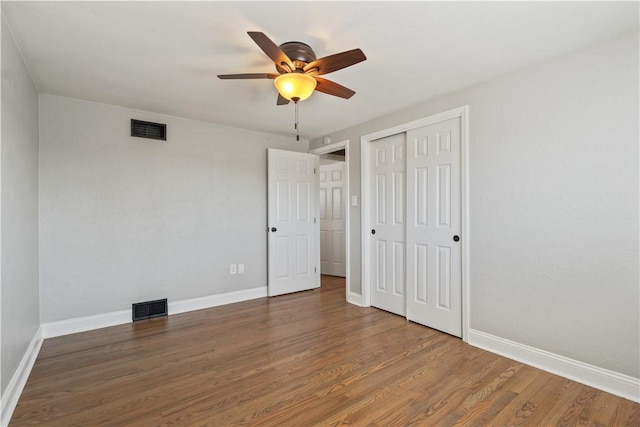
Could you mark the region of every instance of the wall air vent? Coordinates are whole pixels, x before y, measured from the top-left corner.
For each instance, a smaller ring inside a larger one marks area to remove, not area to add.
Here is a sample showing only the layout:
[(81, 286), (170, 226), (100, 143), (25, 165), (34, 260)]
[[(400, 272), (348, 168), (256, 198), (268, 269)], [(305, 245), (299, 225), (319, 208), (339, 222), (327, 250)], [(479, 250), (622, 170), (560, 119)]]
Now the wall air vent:
[(161, 300), (150, 301), (132, 304), (132, 318), (134, 322), (139, 320), (143, 320), (158, 317), (167, 316), (168, 312), (167, 307), (167, 299), (159, 299)]
[(166, 141), (166, 124), (162, 124), (143, 121), (131, 119), (131, 136), (136, 137), (147, 138)]

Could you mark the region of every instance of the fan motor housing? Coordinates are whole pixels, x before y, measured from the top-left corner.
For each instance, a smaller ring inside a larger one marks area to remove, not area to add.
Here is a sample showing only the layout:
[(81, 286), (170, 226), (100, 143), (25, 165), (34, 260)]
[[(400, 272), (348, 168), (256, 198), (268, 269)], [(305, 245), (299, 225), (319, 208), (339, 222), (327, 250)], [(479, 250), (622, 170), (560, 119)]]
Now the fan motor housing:
[(291, 59), (296, 67), (302, 69), (306, 65), (311, 62), (317, 59), (315, 53), (312, 48), (308, 45), (304, 43), (296, 41), (292, 41), (290, 42), (285, 42), (279, 46), (282, 51)]

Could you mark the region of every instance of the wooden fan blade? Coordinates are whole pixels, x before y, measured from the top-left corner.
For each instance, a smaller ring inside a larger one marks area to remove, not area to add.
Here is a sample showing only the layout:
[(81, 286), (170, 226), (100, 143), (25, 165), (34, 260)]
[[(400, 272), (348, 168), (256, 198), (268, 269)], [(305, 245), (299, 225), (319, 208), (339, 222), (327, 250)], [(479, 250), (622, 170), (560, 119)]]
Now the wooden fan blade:
[(221, 79), (275, 79), (279, 74), (265, 73), (247, 73), (245, 74), (234, 74), (218, 75), (217, 77)]
[[(304, 72), (308, 72), (313, 75), (321, 75), (326, 74), (345, 68), (363, 61), (367, 59), (362, 50), (358, 49), (351, 50), (324, 57), (311, 62), (304, 67)], [(317, 71), (313, 72), (315, 68)]]
[(315, 77), (317, 84), (315, 90), (321, 92), (343, 98), (348, 99), (354, 95), (355, 91), (352, 90), (336, 83), (326, 79), (318, 77)]
[(290, 101), (287, 99), (283, 97), (278, 93), (277, 101), (277, 105), (287, 105)]
[(248, 32), (248, 34), (254, 41), (264, 52), (268, 56), (272, 59), (277, 66), (281, 66), (283, 63), (289, 65), (291, 71), (295, 70), (295, 67), (289, 57), (281, 50), (279, 46), (274, 43), (271, 39), (261, 32)]

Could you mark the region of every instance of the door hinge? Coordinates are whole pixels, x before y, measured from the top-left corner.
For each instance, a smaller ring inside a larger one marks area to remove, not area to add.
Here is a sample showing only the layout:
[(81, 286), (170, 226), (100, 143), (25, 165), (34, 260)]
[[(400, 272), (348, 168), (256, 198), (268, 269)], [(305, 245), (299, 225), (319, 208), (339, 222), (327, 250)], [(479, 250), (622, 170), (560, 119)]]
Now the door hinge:
[(314, 225), (316, 222), (317, 218), (314, 217)]
[(317, 273), (317, 267), (314, 267), (314, 273)]
[(316, 168), (313, 169), (314, 175), (316, 174)]

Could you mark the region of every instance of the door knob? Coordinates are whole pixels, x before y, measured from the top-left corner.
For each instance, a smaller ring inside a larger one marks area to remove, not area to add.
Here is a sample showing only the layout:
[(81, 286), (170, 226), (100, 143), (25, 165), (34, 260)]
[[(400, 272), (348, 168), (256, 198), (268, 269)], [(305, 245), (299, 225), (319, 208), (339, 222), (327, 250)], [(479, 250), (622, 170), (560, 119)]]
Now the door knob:
[(458, 235), (454, 235), (453, 237), (453, 241), (456, 242), (457, 242), (461, 239), (460, 238)]
[(277, 228), (276, 227), (272, 227), (271, 230), (271, 232), (276, 232), (277, 230)]
[(371, 234), (375, 234), (376, 232), (375, 228), (374, 230), (373, 228), (371, 231)]

